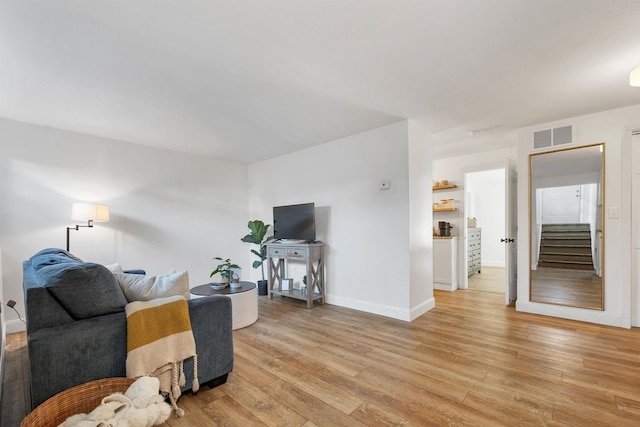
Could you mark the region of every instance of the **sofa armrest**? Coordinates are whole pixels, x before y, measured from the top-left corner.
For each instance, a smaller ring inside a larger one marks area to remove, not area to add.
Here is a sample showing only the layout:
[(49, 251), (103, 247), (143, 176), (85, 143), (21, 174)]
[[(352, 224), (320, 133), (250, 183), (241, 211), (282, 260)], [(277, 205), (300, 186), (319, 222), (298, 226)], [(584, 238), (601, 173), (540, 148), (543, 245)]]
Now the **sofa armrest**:
[[(196, 345), (196, 351), (198, 355), (198, 380), (203, 385), (232, 371), (234, 362), (231, 299), (225, 296), (216, 295), (208, 297), (189, 300), (189, 309), (192, 328)], [(193, 376), (193, 363), (191, 358), (185, 362), (184, 366), (187, 383), (184, 389), (191, 388), (191, 380)]]
[(30, 334), (41, 329), (57, 326), (74, 322), (74, 319), (44, 287), (26, 287), (24, 293), (27, 333)]
[(113, 377), (122, 377), (126, 375), (127, 335), (126, 313), (121, 312), (77, 321), (62, 325), (41, 329), (29, 334), (28, 339), (32, 409), (48, 398), (65, 389), (97, 379)]

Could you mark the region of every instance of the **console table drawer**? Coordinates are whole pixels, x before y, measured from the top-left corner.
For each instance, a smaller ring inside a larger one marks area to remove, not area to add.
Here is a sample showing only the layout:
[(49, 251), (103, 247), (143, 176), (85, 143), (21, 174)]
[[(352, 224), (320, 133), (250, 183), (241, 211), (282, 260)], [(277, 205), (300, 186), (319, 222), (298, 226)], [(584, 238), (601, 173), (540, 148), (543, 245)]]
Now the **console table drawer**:
[(286, 257), (287, 252), (287, 248), (282, 248), (268, 247), (268, 256), (271, 257), (278, 258), (282, 258)]
[(289, 258), (303, 258), (307, 256), (308, 255), (308, 251), (306, 248), (302, 249), (298, 248), (293, 249), (289, 248), (286, 252), (286, 256)]

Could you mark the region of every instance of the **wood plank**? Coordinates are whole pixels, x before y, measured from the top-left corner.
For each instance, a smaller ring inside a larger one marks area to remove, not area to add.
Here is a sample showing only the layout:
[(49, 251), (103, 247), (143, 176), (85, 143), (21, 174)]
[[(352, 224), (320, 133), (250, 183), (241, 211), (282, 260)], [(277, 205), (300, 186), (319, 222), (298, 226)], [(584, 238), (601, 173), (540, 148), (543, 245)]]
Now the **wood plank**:
[(345, 426), (364, 426), (364, 425), (335, 408), (292, 384), (285, 381), (279, 381), (264, 388), (264, 391), (272, 397), (308, 419), (318, 425)]
[[(209, 426), (213, 425), (220, 426), (263, 426), (267, 425), (262, 422), (248, 410), (235, 400), (228, 395), (215, 401), (209, 405), (205, 406), (202, 410), (207, 418), (202, 417), (202, 420), (207, 420)], [(192, 409), (192, 407), (188, 407), (184, 410)]]
[(307, 420), (284, 404), (273, 399), (266, 393), (258, 387), (253, 386), (249, 383), (250, 379), (236, 373), (233, 375), (225, 386), (225, 393), (232, 399), (237, 402), (265, 424), (272, 427), (289, 426), (302, 426)]

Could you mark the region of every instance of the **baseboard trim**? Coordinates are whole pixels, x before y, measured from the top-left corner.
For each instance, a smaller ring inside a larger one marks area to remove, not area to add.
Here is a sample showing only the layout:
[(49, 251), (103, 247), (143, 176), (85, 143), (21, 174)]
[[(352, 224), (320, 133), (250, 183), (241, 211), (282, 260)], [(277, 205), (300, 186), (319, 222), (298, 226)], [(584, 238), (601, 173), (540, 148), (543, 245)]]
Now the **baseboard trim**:
[(415, 307), (411, 309), (411, 322), (426, 313), (435, 308), (435, 298), (432, 297)]
[(9, 334), (19, 332), (26, 331), (26, 327), (25, 323), (20, 320), (15, 319), (6, 322), (6, 333)]
[(547, 316), (592, 323), (629, 329), (631, 326), (631, 319), (623, 316), (614, 316), (603, 311), (564, 306), (549, 304), (544, 304), (526, 301), (516, 300), (516, 311)]
[(326, 302), (330, 304), (365, 312), (404, 321), (409, 322), (420, 316), (435, 307), (435, 300), (433, 297), (426, 301), (411, 309), (405, 309), (397, 307), (347, 298), (327, 295)]

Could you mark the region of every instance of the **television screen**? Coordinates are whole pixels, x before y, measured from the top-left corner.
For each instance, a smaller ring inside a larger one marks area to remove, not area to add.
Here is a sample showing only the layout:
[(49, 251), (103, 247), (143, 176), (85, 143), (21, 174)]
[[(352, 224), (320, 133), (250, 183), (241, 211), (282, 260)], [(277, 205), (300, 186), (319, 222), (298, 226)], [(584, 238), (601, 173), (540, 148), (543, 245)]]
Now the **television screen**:
[(301, 204), (273, 207), (274, 234), (274, 238), (282, 240), (292, 240), (315, 241), (315, 208), (314, 203)]

